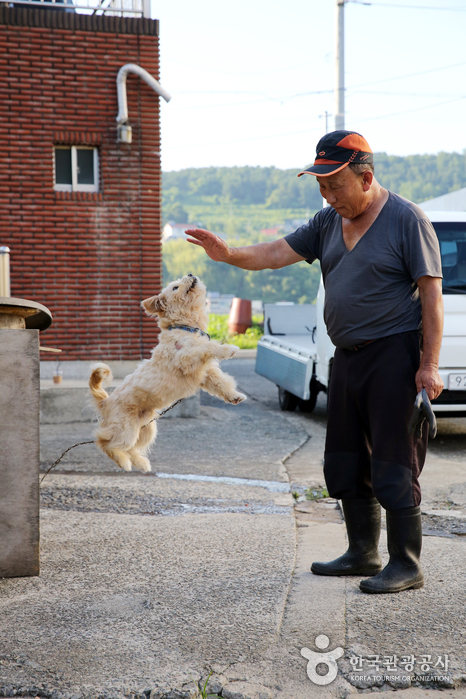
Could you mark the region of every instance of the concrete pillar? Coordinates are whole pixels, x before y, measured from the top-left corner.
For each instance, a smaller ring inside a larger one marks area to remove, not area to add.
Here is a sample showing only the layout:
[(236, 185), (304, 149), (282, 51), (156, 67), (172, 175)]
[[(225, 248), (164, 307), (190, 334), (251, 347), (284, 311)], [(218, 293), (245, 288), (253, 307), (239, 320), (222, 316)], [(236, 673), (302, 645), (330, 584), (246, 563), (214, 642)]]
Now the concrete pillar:
[(39, 576), (39, 421), (40, 399), (39, 366), (39, 329), (0, 329), (0, 577)]
[(345, 77), (344, 24), (344, 10), (345, 0), (336, 0), (336, 12), (337, 16), (336, 27), (335, 75), (335, 87), (334, 91), (335, 101), (335, 130), (341, 130), (345, 129)]

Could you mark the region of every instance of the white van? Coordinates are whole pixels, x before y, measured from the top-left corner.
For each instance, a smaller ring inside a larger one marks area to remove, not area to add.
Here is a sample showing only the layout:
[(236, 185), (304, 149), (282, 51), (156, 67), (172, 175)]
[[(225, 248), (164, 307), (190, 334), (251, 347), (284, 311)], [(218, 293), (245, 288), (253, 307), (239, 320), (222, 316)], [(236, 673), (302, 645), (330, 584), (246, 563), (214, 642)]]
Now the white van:
[[(324, 289), (321, 281), (316, 305), (299, 305), (265, 304), (265, 333), (259, 342), (256, 361), (256, 372), (277, 384), (280, 407), (284, 410), (294, 410), (299, 405), (301, 409), (309, 412), (313, 410), (319, 392), (327, 390), (333, 360), (334, 348), (326, 332), (323, 317)], [(427, 212), (438, 235), (442, 258), (445, 319), (439, 369), (445, 388), (439, 398), (432, 403), (437, 416), (466, 417), (466, 212)]]
[(445, 387), (438, 399), (432, 403), (437, 417), (446, 416), (466, 416), (466, 212), (433, 212), (427, 211), (427, 215), (433, 224), (439, 240), (442, 259), (443, 278), (443, 296), (445, 311), (445, 319), (439, 366), (439, 371)]

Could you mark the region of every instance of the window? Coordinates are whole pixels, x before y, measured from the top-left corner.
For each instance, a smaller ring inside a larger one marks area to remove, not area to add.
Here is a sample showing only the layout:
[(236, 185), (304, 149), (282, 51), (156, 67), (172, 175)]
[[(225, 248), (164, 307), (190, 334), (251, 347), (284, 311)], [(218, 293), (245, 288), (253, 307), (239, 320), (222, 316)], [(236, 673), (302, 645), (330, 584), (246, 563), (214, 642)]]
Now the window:
[(466, 294), (466, 222), (433, 222), (439, 241), (442, 260), (443, 280), (443, 294)]
[(56, 146), (54, 149), (54, 167), (55, 183), (54, 187), (56, 191), (78, 191), (97, 192), (99, 188), (98, 185), (99, 178), (98, 171), (98, 149), (90, 147), (68, 146)]

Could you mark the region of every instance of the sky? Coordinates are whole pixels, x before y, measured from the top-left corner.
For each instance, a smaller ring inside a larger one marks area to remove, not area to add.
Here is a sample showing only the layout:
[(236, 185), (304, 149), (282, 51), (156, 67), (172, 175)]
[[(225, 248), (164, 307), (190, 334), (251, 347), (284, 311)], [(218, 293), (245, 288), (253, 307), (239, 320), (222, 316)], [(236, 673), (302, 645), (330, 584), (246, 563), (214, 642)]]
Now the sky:
[[(329, 132), (334, 129), (334, 88), (336, 17), (335, 0), (234, 0), (152, 0), (152, 17), (160, 20), (161, 84), (173, 95), (169, 104), (161, 100), (162, 124), (162, 166), (164, 171), (211, 166), (270, 166), (299, 169), (314, 160), (316, 143), (326, 130), (326, 117)], [(366, 137), (373, 151), (397, 155), (463, 151), (466, 147), (466, 0), (375, 0), (371, 3), (350, 1), (345, 3), (345, 45), (346, 129), (358, 131)]]

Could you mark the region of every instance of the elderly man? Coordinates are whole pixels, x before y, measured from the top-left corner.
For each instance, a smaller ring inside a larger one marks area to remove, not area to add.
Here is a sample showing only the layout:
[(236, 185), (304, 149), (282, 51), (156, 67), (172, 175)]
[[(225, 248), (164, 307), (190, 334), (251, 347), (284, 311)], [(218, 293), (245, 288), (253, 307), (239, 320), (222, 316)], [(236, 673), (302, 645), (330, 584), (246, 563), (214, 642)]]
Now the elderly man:
[[(324, 136), (318, 143), (315, 164), (299, 174), (314, 174), (329, 205), (295, 232), (277, 241), (233, 249), (215, 235), (201, 229), (188, 230), (189, 242), (202, 246), (210, 258), (250, 270), (276, 269), (301, 261), (320, 261), (326, 294), (324, 315), (329, 335), (336, 348), (330, 384), (324, 471), (329, 495), (342, 500), (349, 545), (347, 552), (332, 562), (311, 564), (313, 574), (371, 576), (359, 584), (363, 592), (385, 593), (423, 587), (424, 577), (419, 563), (422, 539), (419, 478), (426, 456), (427, 424), (420, 438), (407, 432), (416, 394), (425, 387), (430, 399), (436, 399), (444, 387), (437, 370), (443, 329), (442, 272), (438, 241), (432, 225), (419, 207), (382, 187), (374, 177), (373, 154), (366, 140), (358, 133), (338, 130)], [(380, 505), (386, 509), (389, 561), (383, 570), (378, 549), (381, 514)]]

